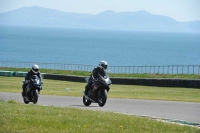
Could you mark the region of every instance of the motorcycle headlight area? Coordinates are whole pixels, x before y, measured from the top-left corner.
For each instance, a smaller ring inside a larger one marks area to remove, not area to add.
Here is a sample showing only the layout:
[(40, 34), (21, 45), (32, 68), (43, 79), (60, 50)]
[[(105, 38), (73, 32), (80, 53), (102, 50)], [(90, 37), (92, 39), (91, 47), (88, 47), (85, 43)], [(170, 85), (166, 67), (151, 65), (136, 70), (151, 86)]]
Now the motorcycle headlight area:
[(94, 88), (95, 89), (97, 89), (99, 87), (95, 85)]

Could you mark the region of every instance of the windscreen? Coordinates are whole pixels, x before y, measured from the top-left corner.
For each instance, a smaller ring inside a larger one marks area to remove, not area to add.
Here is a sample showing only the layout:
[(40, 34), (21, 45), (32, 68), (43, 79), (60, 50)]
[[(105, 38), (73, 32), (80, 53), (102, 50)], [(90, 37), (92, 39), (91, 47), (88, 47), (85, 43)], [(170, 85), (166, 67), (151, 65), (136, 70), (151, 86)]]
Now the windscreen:
[(34, 75), (30, 78), (34, 81), (40, 80), (39, 79), (37, 75), (36, 75)]
[(106, 72), (105, 71), (101, 71), (100, 70), (99, 75), (106, 79), (108, 76)]

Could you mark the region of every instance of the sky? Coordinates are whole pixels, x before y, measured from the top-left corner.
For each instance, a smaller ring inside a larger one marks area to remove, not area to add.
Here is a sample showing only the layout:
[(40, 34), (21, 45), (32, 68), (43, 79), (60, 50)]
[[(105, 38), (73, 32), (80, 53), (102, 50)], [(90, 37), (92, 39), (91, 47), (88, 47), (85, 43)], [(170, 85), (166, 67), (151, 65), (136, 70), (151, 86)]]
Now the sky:
[(104, 11), (109, 10), (111, 10), (117, 12), (126, 12), (124, 11), (134, 12), (144, 10), (150, 13), (157, 15), (163, 15), (172, 18), (177, 21), (182, 22), (198, 20), (200, 20), (200, 0), (0, 0), (0, 13), (11, 11), (22, 7), (38, 6), (48, 8), (55, 9), (61, 11), (69, 12), (82, 13), (97, 14)]

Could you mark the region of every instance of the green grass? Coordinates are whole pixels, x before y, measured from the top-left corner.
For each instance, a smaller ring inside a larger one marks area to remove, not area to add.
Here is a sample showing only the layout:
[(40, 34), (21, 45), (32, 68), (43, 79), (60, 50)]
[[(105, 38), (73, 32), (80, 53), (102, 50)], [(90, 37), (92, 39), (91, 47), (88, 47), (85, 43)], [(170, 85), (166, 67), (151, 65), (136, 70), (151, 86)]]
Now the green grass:
[[(111, 88), (108, 94), (108, 98), (116, 98), (137, 99), (141, 99), (162, 100), (175, 101), (194, 102), (200, 102), (200, 89), (190, 88), (185, 88), (165, 87), (155, 87), (145, 86), (127, 85), (123, 85), (113, 84), (109, 87)], [(82, 96), (82, 93), (86, 84), (86, 83), (73, 82), (56, 80), (52, 80), (44, 79), (43, 89), (40, 94), (49, 95), (72, 96)], [(0, 87), (0, 91), (3, 92), (14, 92), (19, 93), (23, 90), (21, 88), (23, 79), (25, 78), (19, 77), (12, 77), (0, 76), (0, 80), (1, 82)], [(66, 92), (66, 88), (70, 88), (70, 92)]]
[[(115, 77), (122, 78), (173, 78), (190, 79), (200, 79), (200, 75), (190, 74), (113, 74), (109, 73), (109, 76), (113, 78), (117, 78)], [(71, 75), (80, 76), (88, 76), (92, 73), (90, 72), (76, 71), (60, 70), (44, 69), (40, 69), (40, 70), (42, 73), (57, 74)], [(31, 69), (29, 68), (12, 68), (4, 67), (0, 67), (0, 70), (9, 71), (18, 71), (27, 72)]]
[(73, 108), (65, 108), (49, 106), (42, 106), (31, 104), (27, 105), (18, 103), (12, 100), (8, 102), (0, 101), (0, 132), (5, 133), (43, 133), (41, 132), (51, 133), (85, 133), (134, 133), (132, 132), (139, 133), (183, 133), (200, 133), (200, 129), (193, 127), (163, 122), (154, 120), (147, 118), (143, 118), (135, 116), (126, 115), (107, 112), (84, 110)]

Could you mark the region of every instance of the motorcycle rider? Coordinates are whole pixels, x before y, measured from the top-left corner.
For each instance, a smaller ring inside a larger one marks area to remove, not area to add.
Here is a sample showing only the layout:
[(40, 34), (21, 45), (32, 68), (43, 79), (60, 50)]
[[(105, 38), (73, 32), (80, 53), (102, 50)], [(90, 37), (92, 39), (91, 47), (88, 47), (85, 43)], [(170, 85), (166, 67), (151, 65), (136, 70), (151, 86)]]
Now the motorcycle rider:
[[(32, 68), (27, 74), (25, 78), (25, 81), (23, 85), (22, 86), (22, 95), (24, 98), (25, 94), (25, 89), (27, 85), (28, 80), (30, 80), (30, 79), (33, 75), (37, 75), (42, 83), (42, 78), (41, 74), (39, 70), (39, 66), (35, 64), (32, 66)], [(42, 91), (42, 86), (41, 89)], [(40, 94), (40, 89), (39, 92)]]
[(93, 69), (92, 74), (91, 73), (89, 80), (88, 78), (88, 83), (85, 87), (85, 96), (88, 96), (88, 93), (91, 87), (93, 80), (97, 80), (98, 76), (98, 73), (104, 73), (107, 68), (107, 62), (103, 60), (99, 62), (99, 66)]

